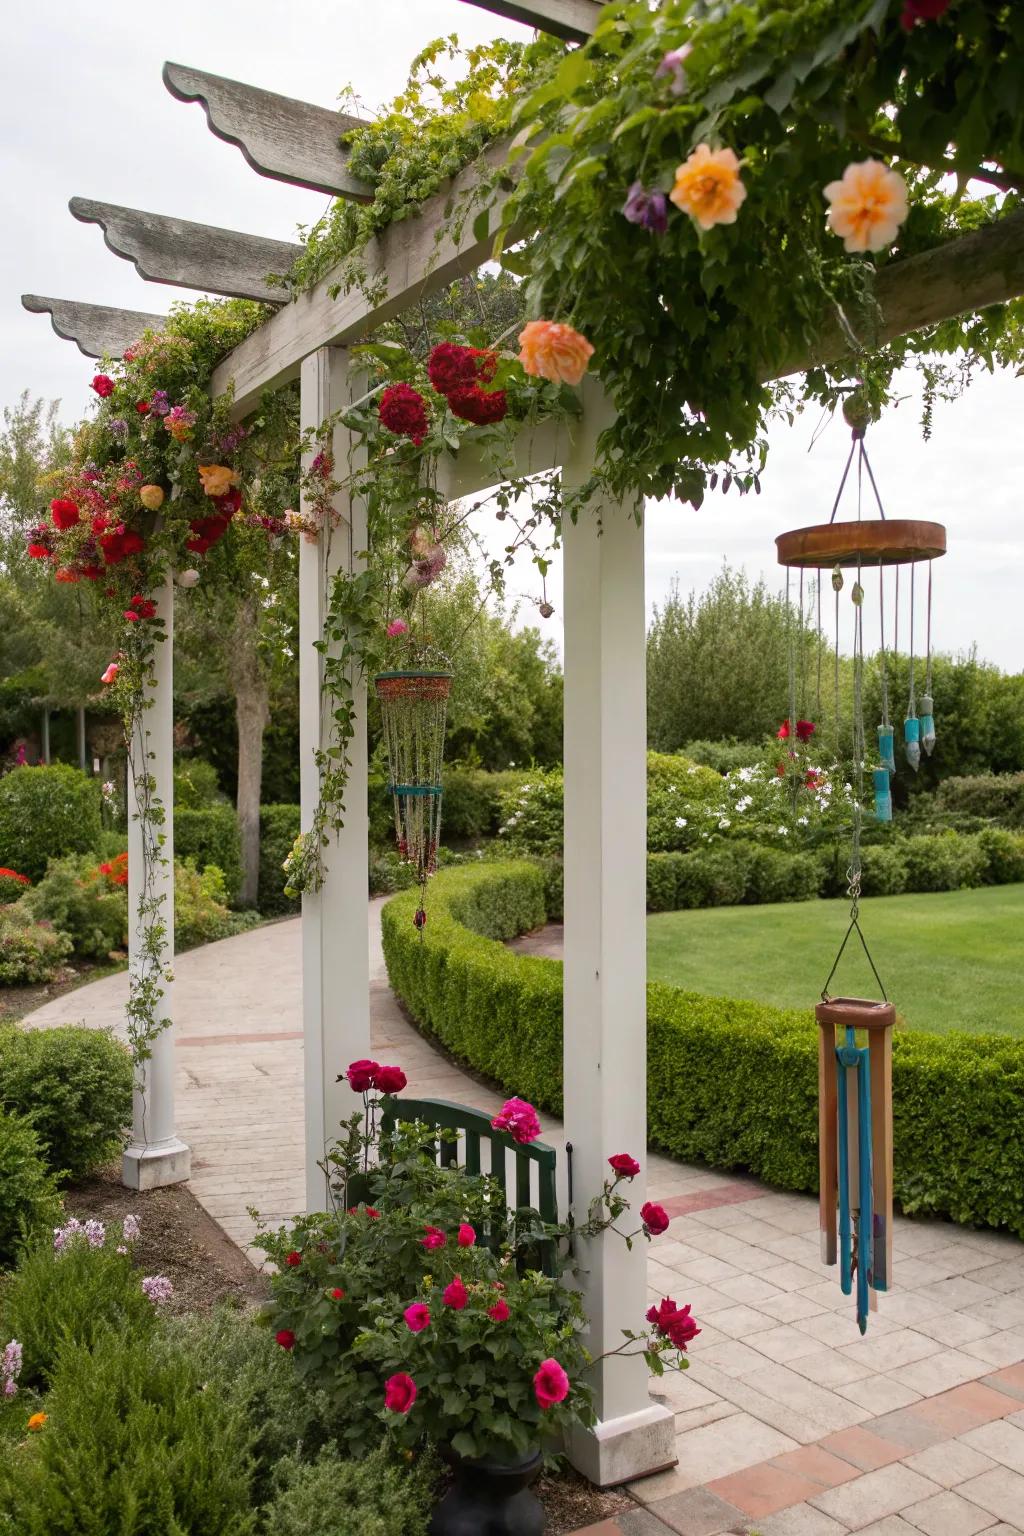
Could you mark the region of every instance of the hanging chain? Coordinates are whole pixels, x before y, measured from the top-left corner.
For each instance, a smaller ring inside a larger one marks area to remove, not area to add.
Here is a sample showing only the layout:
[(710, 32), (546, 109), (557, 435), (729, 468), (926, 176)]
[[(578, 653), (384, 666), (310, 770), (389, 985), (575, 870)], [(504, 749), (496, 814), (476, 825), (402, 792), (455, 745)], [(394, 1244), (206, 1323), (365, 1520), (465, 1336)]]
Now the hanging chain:
[(863, 712), (863, 593), (860, 580), (862, 567), (858, 561), (857, 584), (854, 589), (853, 748), (853, 829), (850, 865), (848, 871), (848, 893), (851, 903), (851, 922), (857, 921), (861, 888), (861, 836), (864, 756), (865, 750)]
[(806, 716), (807, 708), (806, 680), (807, 660), (806, 649), (804, 599), (805, 576), (803, 566), (799, 573), (799, 617), (797, 629), (797, 642), (799, 646), (799, 709), (801, 716)]

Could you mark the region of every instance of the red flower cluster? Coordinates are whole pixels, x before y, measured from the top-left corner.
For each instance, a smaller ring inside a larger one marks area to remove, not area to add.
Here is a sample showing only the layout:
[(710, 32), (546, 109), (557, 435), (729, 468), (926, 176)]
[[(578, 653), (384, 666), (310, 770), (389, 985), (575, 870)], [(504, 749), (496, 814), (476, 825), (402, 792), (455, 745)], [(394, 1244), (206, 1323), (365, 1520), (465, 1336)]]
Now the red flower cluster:
[(484, 426), (501, 422), (507, 414), (507, 398), (505, 390), (485, 391), (475, 385), (471, 388), (456, 391), (448, 396), (448, 404), (454, 415), (475, 425)]
[(608, 1159), (609, 1165), (619, 1177), (634, 1178), (640, 1171), (640, 1164), (628, 1154), (615, 1154)]
[(657, 1236), (667, 1230), (670, 1224), (670, 1219), (663, 1206), (647, 1201), (641, 1208), (640, 1215), (645, 1229), (650, 1236)]
[(114, 391), (115, 387), (115, 383), (109, 376), (98, 374), (92, 379), (91, 386), (98, 395), (102, 398), (108, 398)]
[(507, 398), (504, 390), (488, 392), (479, 385), (490, 381), (495, 375), (498, 359), (492, 351), (449, 343), (441, 343), (433, 349), (427, 363), (428, 375), (435, 391), (445, 396), (454, 415), (473, 424), (483, 426), (501, 422), (507, 413)]
[(145, 546), (143, 538), (135, 531), (126, 529), (121, 524), (118, 529), (100, 536), (98, 541), (104, 562), (108, 566), (121, 564), (132, 555), (141, 553)]
[(275, 1339), (279, 1346), (290, 1351), (294, 1346), (296, 1341), (296, 1337), (293, 1331), (289, 1329), (281, 1329), (275, 1335)]
[(211, 505), (216, 510), (208, 516), (190, 519), (192, 537), (186, 541), (186, 548), (193, 553), (204, 554), (224, 536), (234, 514), (240, 510), (242, 502), (241, 490), (233, 488), (222, 495), (209, 498)]
[(510, 1310), (507, 1304), (503, 1299), (499, 1299), (493, 1306), (487, 1309), (487, 1314), (490, 1319), (495, 1322), (504, 1322), (510, 1317)]
[(951, 0), (904, 0), (903, 10), (900, 17), (900, 26), (907, 31), (912, 31), (917, 21), (935, 20), (946, 12)]
[(421, 1245), (431, 1251), (445, 1246), (447, 1241), (445, 1233), (434, 1225), (426, 1225), (425, 1230), (425, 1235), (420, 1241)]
[(290, 1267), (297, 1267), (301, 1265), (302, 1259), (301, 1253), (296, 1250), (292, 1250), (286, 1256), (285, 1262)]
[(493, 1129), (508, 1133), (517, 1144), (526, 1145), (537, 1139), (542, 1130), (535, 1110), (532, 1105), (518, 1098), (513, 1098), (506, 1101), (498, 1115), (490, 1122)]
[(77, 525), (80, 521), (80, 514), (78, 506), (74, 501), (66, 499), (53, 499), (51, 503), (51, 515), (54, 526), (60, 530), (67, 530)]
[(367, 1058), (351, 1063), (344, 1075), (353, 1090), (358, 1093), (365, 1093), (373, 1089), (386, 1094), (393, 1094), (401, 1091), (407, 1084), (407, 1077), (399, 1067), (392, 1065), (382, 1065)]
[(468, 1292), (460, 1275), (456, 1275), (442, 1293), (442, 1299), (444, 1306), (457, 1311), (464, 1310), (468, 1302)]
[(151, 403), (147, 400), (140, 400), (135, 404), (135, 409), (138, 414), (143, 417), (149, 414), (151, 409)]
[(53, 542), (52, 529), (44, 525), (38, 525), (29, 531), (27, 538), (27, 554), (34, 559), (48, 559), (53, 552)]
[(6, 878), (26, 886), (31, 884), (30, 878), (9, 868), (0, 867), (0, 879)]
[(130, 622), (137, 622), (154, 618), (156, 614), (156, 605), (154, 601), (145, 597), (141, 594), (135, 594), (130, 600), (129, 608), (123, 611), (123, 617)]
[[(813, 735), (815, 731), (814, 723), (801, 719), (795, 722), (795, 733), (799, 742), (806, 743)], [(777, 740), (788, 740), (790, 736), (790, 725), (788, 720), (783, 722), (777, 733)]]
[(388, 387), (381, 396), (378, 413), (381, 424), (396, 435), (407, 437), (417, 446), (421, 445), (427, 434), (429, 423), (424, 397), (408, 384), (401, 382)]
[(97, 873), (105, 877), (111, 886), (120, 887), (128, 886), (128, 853), (124, 852), (110, 861), (104, 862), (98, 866)]
[(652, 1306), (645, 1315), (647, 1319), (663, 1337), (668, 1338), (675, 1348), (685, 1352), (687, 1344), (701, 1332), (690, 1315), (691, 1309), (689, 1304), (680, 1309), (674, 1301), (665, 1297), (658, 1307)]

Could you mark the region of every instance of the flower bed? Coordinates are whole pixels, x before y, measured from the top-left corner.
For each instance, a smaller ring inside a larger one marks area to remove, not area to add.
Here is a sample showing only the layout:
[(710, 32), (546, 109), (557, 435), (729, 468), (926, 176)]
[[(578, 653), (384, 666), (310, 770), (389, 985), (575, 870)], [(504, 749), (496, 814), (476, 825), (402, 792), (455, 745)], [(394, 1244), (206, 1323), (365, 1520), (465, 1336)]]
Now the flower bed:
[[(397, 895), (383, 910), (384, 952), (391, 984), (417, 1024), (465, 1063), (551, 1112), (562, 1111), (562, 962), (517, 955), (500, 942), (541, 925), (545, 918), (543, 873), (531, 863), (511, 862), (441, 872), (430, 885), (430, 920), (420, 936), (412, 925), (415, 894)], [(675, 1156), (727, 1168), (744, 1168), (778, 1187), (810, 1192), (817, 1189), (817, 1036), (812, 1014), (685, 992), (662, 985), (648, 985), (648, 1125), (650, 1145)], [(1024, 1238), (1024, 1145), (1018, 1131), (1024, 1115), (1024, 1042), (991, 1036), (933, 1035), (896, 1032), (893, 1076), (896, 1197), (906, 1212), (942, 1212), (961, 1222), (1005, 1227)]]

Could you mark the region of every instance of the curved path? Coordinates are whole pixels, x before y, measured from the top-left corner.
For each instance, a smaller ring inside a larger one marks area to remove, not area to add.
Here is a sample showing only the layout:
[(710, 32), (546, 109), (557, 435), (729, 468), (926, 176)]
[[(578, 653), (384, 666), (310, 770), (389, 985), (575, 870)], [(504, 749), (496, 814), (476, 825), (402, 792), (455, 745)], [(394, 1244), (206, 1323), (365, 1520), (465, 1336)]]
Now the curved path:
[[(819, 1267), (816, 1201), (769, 1190), (757, 1182), (650, 1156), (648, 1190), (673, 1216), (669, 1234), (651, 1244), (648, 1268), (650, 1294), (690, 1301), (702, 1325), (689, 1376), (665, 1377), (655, 1389), (677, 1412), (679, 1466), (632, 1489), (647, 1508), (599, 1528), (645, 1536), (715, 1536), (753, 1524), (763, 1536), (963, 1536), (1024, 1534), (1024, 1245), (999, 1233), (969, 1231), (941, 1221), (896, 1221), (896, 1286), (861, 1340), (833, 1273)], [(175, 961), (178, 1130), (192, 1148), (192, 1192), (229, 1235), (243, 1246), (252, 1235), (249, 1204), (274, 1222), (301, 1211), (304, 1200), (300, 924), (294, 918), (184, 954)], [(386, 983), (375, 901), (371, 926), (371, 1010), (374, 1054), (407, 1070), (411, 1092), (496, 1110), (500, 1098), (443, 1058), (408, 1025)], [(121, 1027), (128, 977), (120, 973), (37, 1009), (24, 1023), (31, 1028), (74, 1022)], [(544, 1116), (544, 1137), (558, 1146), (562, 1130)]]

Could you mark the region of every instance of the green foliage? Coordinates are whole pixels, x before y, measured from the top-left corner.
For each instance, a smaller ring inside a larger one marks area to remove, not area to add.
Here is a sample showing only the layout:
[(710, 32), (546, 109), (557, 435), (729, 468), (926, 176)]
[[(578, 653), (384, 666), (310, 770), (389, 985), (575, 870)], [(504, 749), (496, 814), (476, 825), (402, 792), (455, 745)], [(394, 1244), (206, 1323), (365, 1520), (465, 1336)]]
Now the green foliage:
[(202, 1532), (206, 1536), (247, 1536), (257, 1528), (250, 1502), (252, 1433), (239, 1403), (204, 1389), (203, 1361), (149, 1334), (109, 1331), (96, 1340), (92, 1348), (69, 1340), (62, 1349), (46, 1402), (47, 1420), (44, 1432), (32, 1436), (0, 1465), (0, 1530), (26, 1536), (87, 1536), (130, 1529), (134, 1536), (168, 1536)]
[(0, 870), (0, 906), (12, 904), (19, 900), (26, 893), (30, 887), (26, 877), (21, 876), (19, 872), (13, 871), (6, 873)]
[(182, 811), (201, 810), (224, 802), (224, 797), (220, 789), (216, 766), (202, 758), (190, 757), (176, 760), (174, 772), (174, 802), (176, 818)]
[(41, 881), (22, 898), (21, 906), (35, 921), (46, 920), (71, 940), (75, 954), (84, 958), (105, 959), (112, 951), (124, 949), (127, 939), (128, 919), (127, 890), (123, 887), (114, 887), (99, 873), (95, 855), (78, 854), (51, 860)]
[(861, 851), (862, 863), (862, 888), (865, 895), (872, 896), (898, 895), (906, 889), (908, 876), (907, 862), (898, 845), (881, 846), (865, 846)]
[(1024, 834), (1015, 834), (1001, 828), (994, 827), (985, 829), (977, 835), (976, 843), (985, 861), (984, 877), (988, 884), (1005, 884), (1024, 881)]
[(911, 837), (904, 842), (901, 850), (907, 866), (907, 889), (920, 892), (958, 889), (983, 884), (986, 868), (985, 854), (974, 838), (961, 837), (951, 832), (935, 837)]
[(11, 1267), (23, 1242), (54, 1224), (60, 1216), (61, 1206), (54, 1174), (47, 1166), (42, 1140), (26, 1118), (0, 1110), (0, 1269)]
[(1011, 773), (988, 773), (965, 777), (952, 777), (945, 780), (938, 789), (936, 798), (939, 808), (991, 819), (1007, 827), (1024, 827), (1024, 772)]
[(753, 766), (761, 760), (763, 753), (760, 743), (750, 743), (730, 739), (726, 740), (698, 740), (686, 742), (679, 750), (691, 762), (711, 768), (717, 773), (724, 775), (742, 767)]
[(50, 766), (20, 767), (0, 778), (0, 845), (5, 863), (35, 881), (44, 875), (50, 858), (93, 850), (101, 832), (99, 783), (65, 763)]
[(821, 867), (817, 857), (807, 853), (789, 852), (761, 847), (752, 847), (749, 852), (749, 866), (746, 900), (758, 903), (784, 902), (809, 900), (817, 896), (821, 882)]
[(237, 817), (233, 807), (227, 804), (209, 804), (200, 809), (175, 810), (174, 825), (174, 846), (176, 857), (182, 860), (194, 860), (196, 866), (215, 865), (223, 872), (228, 903), (237, 899), (241, 878), (240, 839)]
[(36, 923), (19, 905), (0, 908), (0, 985), (26, 985), (51, 981), (60, 973), (64, 961), (71, 952), (72, 942), (45, 922)]
[(411, 888), (416, 882), (416, 872), (412, 865), (402, 860), (395, 850), (389, 849), (382, 851), (371, 849), (369, 857), (369, 894), (374, 895), (388, 895)]
[(200, 874), (191, 858), (185, 861), (175, 859), (175, 948), (181, 951), (231, 936), (255, 925), (259, 921), (257, 913), (232, 913), (227, 906), (227, 889), (223, 873), (216, 865), (207, 865)]
[[(562, 963), (519, 955), (463, 925), (467, 911), (480, 931), (491, 927), (503, 939), (536, 925), (543, 878), (533, 866), (508, 862), (439, 874), (432, 885), (429, 922), (420, 941), (411, 921), (415, 895), (397, 896), (383, 911), (384, 953), (392, 986), (422, 1030), (440, 1039), (461, 1061), (554, 1114), (562, 1111)], [(649, 1144), (682, 1159), (747, 1170), (780, 1187), (813, 1192), (817, 1183), (817, 1036), (812, 1014), (726, 998), (708, 997), (653, 983), (647, 989)], [(957, 1220), (1004, 1227), (1024, 1238), (1019, 1190), (1024, 1184), (1024, 1145), (1016, 1130), (1024, 1113), (1024, 1042), (994, 1036), (930, 1035), (897, 1031), (894, 1041), (894, 1100), (896, 1195), (905, 1210), (947, 1213)]]
[(51, 1234), (42, 1235), (24, 1249), (17, 1269), (0, 1291), (0, 1332), (21, 1342), (23, 1349), (22, 1384), (42, 1390), (50, 1385), (58, 1366), (60, 1351), (67, 1341), (84, 1350), (91, 1350), (108, 1331), (129, 1334), (142, 1343), (152, 1334), (156, 1318), (155, 1308), (141, 1289), (141, 1277), (129, 1254), (116, 1253), (122, 1237), (119, 1228), (108, 1232), (102, 1246), (92, 1247), (82, 1235), (72, 1239), (61, 1253), (55, 1252)]
[(278, 1491), (262, 1512), (264, 1536), (425, 1536), (437, 1477), (436, 1464), (428, 1457), (419, 1457), (412, 1465), (396, 1460), (388, 1448), (380, 1447), (358, 1462), (340, 1459), (333, 1449), (324, 1449), (316, 1461), (305, 1462), (293, 1457), (279, 1462), (274, 1475)]
[(284, 896), (284, 861), (300, 831), (300, 809), (299, 805), (271, 804), (260, 806), (260, 857), (257, 905), (262, 915), (273, 916), (296, 912), (300, 909), (300, 898)]
[(125, 1129), (131, 1122), (132, 1067), (127, 1049), (107, 1031), (69, 1025), (51, 1029), (27, 1030), (11, 1026), (0, 1028), (0, 1108), (30, 1118), (51, 1170), (79, 1180), (114, 1157), (122, 1146)]

